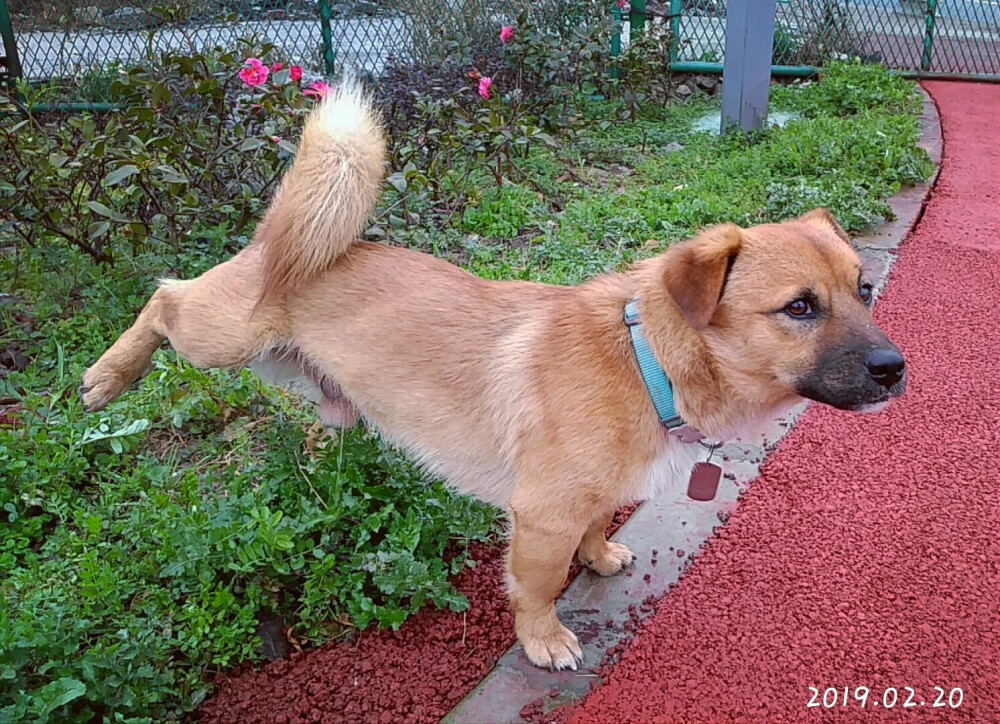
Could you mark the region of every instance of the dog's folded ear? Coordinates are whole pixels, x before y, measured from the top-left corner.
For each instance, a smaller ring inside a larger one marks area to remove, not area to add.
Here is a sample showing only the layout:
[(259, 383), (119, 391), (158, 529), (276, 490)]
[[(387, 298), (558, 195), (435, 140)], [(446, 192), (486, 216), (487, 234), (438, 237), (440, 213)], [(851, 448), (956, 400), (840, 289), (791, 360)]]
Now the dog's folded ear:
[(833, 231), (836, 235), (846, 243), (850, 244), (850, 238), (844, 230), (837, 222), (829, 210), (825, 208), (817, 208), (801, 216), (797, 220), (800, 222)]
[(722, 297), (728, 275), (736, 258), (743, 240), (741, 228), (733, 224), (722, 224), (703, 231), (698, 236), (671, 249), (666, 254), (662, 280), (668, 292), (690, 326), (699, 331), (707, 327)]

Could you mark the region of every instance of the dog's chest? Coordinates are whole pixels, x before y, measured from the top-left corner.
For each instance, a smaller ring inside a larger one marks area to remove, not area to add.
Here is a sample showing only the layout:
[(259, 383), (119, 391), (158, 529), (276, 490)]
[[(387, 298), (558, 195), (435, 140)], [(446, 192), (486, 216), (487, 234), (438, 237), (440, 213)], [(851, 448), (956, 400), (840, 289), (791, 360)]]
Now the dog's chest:
[(686, 491), (694, 465), (705, 456), (706, 452), (699, 444), (687, 444), (672, 440), (667, 445), (646, 469), (638, 482), (636, 500), (647, 500), (664, 493), (676, 493)]

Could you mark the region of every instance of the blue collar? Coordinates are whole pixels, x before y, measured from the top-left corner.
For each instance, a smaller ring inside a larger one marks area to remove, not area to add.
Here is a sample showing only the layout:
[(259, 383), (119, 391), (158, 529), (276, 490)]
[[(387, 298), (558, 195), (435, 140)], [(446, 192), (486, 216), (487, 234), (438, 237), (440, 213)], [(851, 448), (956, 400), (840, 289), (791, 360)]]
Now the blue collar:
[(642, 378), (658, 415), (661, 424), (670, 432), (685, 425), (676, 408), (672, 386), (667, 376), (657, 362), (642, 330), (637, 297), (626, 303), (624, 310), (624, 320), (629, 329), (632, 343)]

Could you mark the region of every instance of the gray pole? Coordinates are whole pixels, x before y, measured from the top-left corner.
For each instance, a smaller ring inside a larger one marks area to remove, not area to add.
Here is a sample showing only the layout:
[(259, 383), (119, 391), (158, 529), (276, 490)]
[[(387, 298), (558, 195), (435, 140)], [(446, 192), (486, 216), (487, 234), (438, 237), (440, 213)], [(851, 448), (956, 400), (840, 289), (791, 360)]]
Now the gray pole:
[(724, 69), (723, 75), (721, 131), (725, 132), (731, 125), (737, 125), (744, 132), (760, 130), (767, 118), (776, 4), (776, 0), (731, 0), (727, 3)]

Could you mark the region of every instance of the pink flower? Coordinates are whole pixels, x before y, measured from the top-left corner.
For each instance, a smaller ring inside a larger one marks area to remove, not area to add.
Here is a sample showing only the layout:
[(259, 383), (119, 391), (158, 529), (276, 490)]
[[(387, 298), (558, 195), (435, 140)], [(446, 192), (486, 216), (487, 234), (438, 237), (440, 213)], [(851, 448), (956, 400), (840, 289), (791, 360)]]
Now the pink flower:
[(278, 62), (280, 63), (276, 63), (271, 66), (271, 71), (275, 73), (279, 72), (283, 67), (284, 67), (282, 63)]
[(296, 82), (301, 80), (303, 74), (303, 70), (301, 66), (293, 65), (289, 68), (289, 76), (291, 81)]
[(513, 26), (503, 26), (500, 32), (499, 38), (504, 45), (511, 41), (514, 37), (515, 32)]
[(616, 5), (619, 10), (623, 9), (629, 4), (629, 0), (616, 0)]
[(266, 81), (269, 73), (269, 68), (258, 59), (254, 58), (250, 58), (245, 61), (244, 67), (239, 72), (239, 77), (247, 86), (256, 87), (263, 85)]
[(326, 83), (322, 81), (315, 81), (309, 85), (307, 89), (303, 90), (303, 95), (309, 97), (318, 98), (324, 98), (330, 90), (330, 86)]
[(271, 136), (270, 140), (275, 144), (276, 144), (280, 143), (281, 139), (279, 136), (273, 135), (275, 136)]
[(478, 89), (478, 95), (485, 100), (491, 97), (490, 89), (492, 85), (492, 79), (489, 77), (482, 77), (479, 82)]

